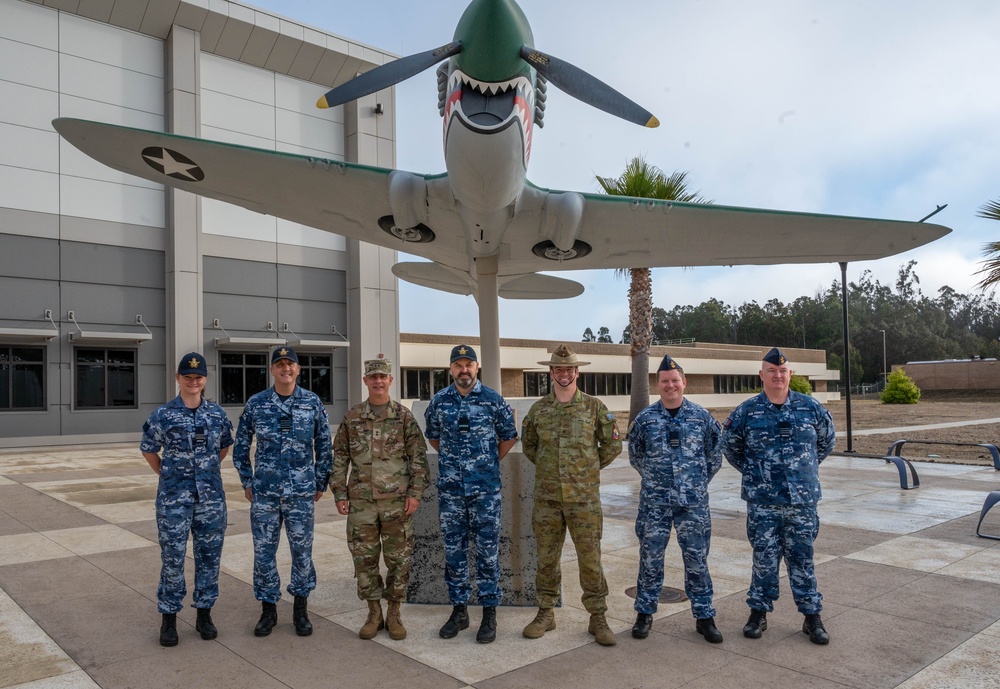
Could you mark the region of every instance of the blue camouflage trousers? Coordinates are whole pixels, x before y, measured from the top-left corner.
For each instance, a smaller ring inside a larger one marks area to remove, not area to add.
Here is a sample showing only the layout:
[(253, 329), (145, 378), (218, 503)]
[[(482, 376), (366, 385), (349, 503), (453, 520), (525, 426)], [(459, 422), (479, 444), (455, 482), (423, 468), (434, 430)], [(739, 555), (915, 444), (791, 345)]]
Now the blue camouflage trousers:
[(779, 598), (779, 566), (783, 557), (788, 571), (790, 587), (798, 610), (804, 614), (820, 613), (822, 596), (817, 590), (813, 558), (813, 545), (819, 530), (819, 516), (815, 505), (761, 505), (747, 502), (747, 535), (753, 550), (753, 569), (747, 604), (752, 610), (773, 611), (773, 602)]
[(314, 531), (314, 501), (312, 497), (300, 497), (260, 498), (254, 494), (250, 512), (254, 551), (254, 568), (253, 585), (256, 599), (263, 602), (277, 603), (281, 596), (280, 579), (276, 563), (276, 555), (283, 523), (292, 558), (290, 582), (287, 587), (288, 594), (307, 597), (316, 586), (316, 576), (312, 558), (312, 551)]
[(439, 517), (445, 552), (445, 577), (452, 605), (466, 604), (471, 596), (468, 545), (470, 538), (474, 539), (475, 551), (475, 571), (479, 603), (485, 607), (494, 607), (500, 604), (502, 593), (499, 586), (499, 543), (501, 519), (501, 493), (465, 496), (439, 492)]
[(220, 560), (227, 523), (227, 512), (224, 500), (207, 502), (186, 502), (172, 501), (168, 496), (158, 496), (156, 502), (156, 517), (162, 564), (157, 596), (159, 613), (175, 614), (184, 608), (182, 602), (186, 594), (186, 585), (184, 571), (188, 533), (192, 535), (193, 554), (195, 570), (193, 600), (193, 606), (197, 608), (212, 608), (218, 597)]
[(708, 504), (672, 507), (667, 505), (641, 503), (635, 529), (640, 542), (640, 560), (634, 609), (639, 613), (652, 614), (656, 612), (664, 577), (664, 557), (672, 526), (675, 530), (684, 566), (684, 588), (691, 605), (692, 614), (697, 619), (715, 618), (716, 612), (712, 604), (713, 594), (713, 585), (707, 564), (711, 537), (711, 519)]

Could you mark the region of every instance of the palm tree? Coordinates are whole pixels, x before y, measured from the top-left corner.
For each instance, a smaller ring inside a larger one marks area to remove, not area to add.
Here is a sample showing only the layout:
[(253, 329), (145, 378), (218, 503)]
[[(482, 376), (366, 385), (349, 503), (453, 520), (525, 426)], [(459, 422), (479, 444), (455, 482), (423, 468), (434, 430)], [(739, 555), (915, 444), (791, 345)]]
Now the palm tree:
[[(632, 365), (632, 378), (630, 408), (630, 420), (649, 404), (649, 349), (652, 337), (652, 287), (651, 270), (647, 268), (615, 269), (616, 277), (629, 276), (629, 324)], [(687, 185), (687, 172), (676, 171), (668, 176), (656, 166), (651, 165), (640, 155), (628, 162), (623, 173), (617, 177), (596, 177), (604, 192), (610, 195), (614, 195), (700, 203), (712, 203), (695, 192), (689, 191)]]
[[(985, 274), (977, 286), (984, 290), (1000, 283), (1000, 241), (988, 242), (983, 246), (982, 253), (986, 258), (983, 262), (983, 267), (975, 274)], [(1000, 220), (1000, 201), (991, 201), (982, 206), (977, 214), (980, 217), (995, 220)]]

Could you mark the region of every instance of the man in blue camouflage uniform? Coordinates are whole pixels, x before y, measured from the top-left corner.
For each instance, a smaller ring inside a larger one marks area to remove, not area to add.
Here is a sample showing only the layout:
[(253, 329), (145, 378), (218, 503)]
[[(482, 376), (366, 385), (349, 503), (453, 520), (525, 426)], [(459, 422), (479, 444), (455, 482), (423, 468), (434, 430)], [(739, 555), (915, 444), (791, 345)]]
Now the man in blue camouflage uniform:
[(567, 530), (576, 550), (583, 604), (590, 616), (588, 631), (601, 646), (615, 646), (618, 640), (606, 620), (608, 586), (601, 562), (601, 540), (603, 532), (603, 514), (600, 496), (600, 471), (611, 464), (621, 452), (622, 444), (614, 416), (600, 399), (578, 390), (579, 367), (590, 363), (580, 360), (567, 344), (557, 346), (549, 361), (537, 363), (548, 366), (553, 390), (534, 403), (525, 417), (522, 428), (522, 447), (525, 457), (535, 465), (535, 482), (532, 526), (537, 548), (536, 592), (539, 609), (535, 618), (522, 630), (523, 637), (535, 639), (556, 628), (553, 606), (559, 601), (561, 582), (561, 557)]
[(638, 616), (631, 632), (634, 638), (643, 639), (648, 636), (664, 579), (664, 555), (672, 525), (676, 532), (685, 570), (685, 589), (696, 624), (696, 631), (711, 643), (722, 643), (723, 637), (714, 623), (713, 590), (712, 581), (707, 565), (711, 536), (708, 484), (722, 466), (721, 426), (706, 409), (684, 398), (686, 379), (683, 369), (667, 354), (658, 368), (657, 383), (660, 400), (639, 413), (631, 424), (628, 435), (630, 463), (641, 475), (640, 502), (635, 532), (640, 542), (640, 562), (634, 607)]
[(501, 494), (500, 461), (517, 442), (517, 433), (512, 410), (501, 395), (477, 380), (479, 364), (475, 350), (467, 345), (458, 345), (451, 351), (450, 372), (454, 380), (453, 384), (435, 394), (425, 413), (427, 439), (438, 454), (439, 519), (445, 550), (445, 576), (453, 612), (440, 631), (441, 638), (453, 638), (469, 625), (467, 603), (471, 595), (468, 561), (468, 543), (470, 536), (475, 539), (477, 588), (483, 616), (476, 640), (480, 643), (493, 642), (496, 635), (496, 608), (502, 599), (499, 581), (499, 542), (501, 522)]
[(760, 374), (764, 390), (736, 408), (724, 423), (723, 450), (726, 458), (742, 475), (742, 497), (747, 503), (747, 534), (753, 549), (753, 571), (747, 602), (752, 612), (742, 633), (749, 638), (759, 638), (767, 627), (766, 616), (779, 596), (779, 565), (783, 557), (789, 574), (789, 582), (798, 610), (806, 616), (802, 629), (815, 644), (826, 644), (830, 641), (820, 616), (822, 596), (817, 589), (813, 558), (813, 545), (819, 529), (817, 504), (821, 497), (818, 467), (834, 448), (835, 432), (830, 413), (810, 396), (788, 390), (791, 374), (786, 357), (775, 347), (763, 358)]
[(162, 565), (157, 597), (162, 620), (159, 641), (162, 646), (177, 646), (176, 617), (186, 593), (184, 566), (188, 534), (191, 532), (195, 567), (193, 605), (197, 610), (196, 629), (205, 640), (217, 638), (217, 630), (211, 617), (211, 610), (218, 597), (220, 559), (227, 522), (227, 512), (220, 464), (233, 443), (231, 423), (220, 405), (204, 399), (203, 395), (207, 374), (205, 359), (200, 353), (191, 352), (181, 359), (175, 376), (181, 392), (177, 397), (155, 410), (144, 425), (140, 450), (152, 469), (159, 475), (156, 503), (156, 514)]
[[(276, 604), (281, 596), (276, 554), (283, 522), (292, 557), (290, 581), (286, 591), (294, 596), (293, 619), (296, 635), (307, 636), (313, 632), (307, 613), (307, 598), (317, 584), (312, 558), (314, 527), (314, 504), (324, 494), (332, 468), (332, 446), (327, 414), (319, 396), (296, 385), (300, 369), (296, 352), (292, 348), (281, 346), (272, 353), (270, 371), (275, 381), (272, 387), (251, 397), (240, 419), (233, 459), (247, 498), (251, 503), (251, 526), (254, 545), (254, 595), (262, 604), (262, 613), (253, 634), (267, 637), (277, 622)], [(254, 462), (251, 467), (250, 450), (255, 435), (257, 440)]]

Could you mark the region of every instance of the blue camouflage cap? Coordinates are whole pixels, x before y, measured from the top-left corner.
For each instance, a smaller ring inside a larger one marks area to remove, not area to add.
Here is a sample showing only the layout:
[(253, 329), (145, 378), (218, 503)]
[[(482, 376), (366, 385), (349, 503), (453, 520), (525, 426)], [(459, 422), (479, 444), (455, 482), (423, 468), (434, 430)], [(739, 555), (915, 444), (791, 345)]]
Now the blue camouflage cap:
[(468, 359), (472, 361), (478, 362), (477, 356), (475, 350), (471, 347), (467, 345), (459, 344), (452, 349), (450, 359), (450, 364), (460, 359)]
[(184, 355), (181, 359), (178, 365), (177, 372), (180, 375), (194, 375), (207, 376), (207, 365), (204, 356), (197, 352), (191, 352)]
[(782, 352), (777, 347), (774, 347), (763, 357), (762, 361), (776, 365), (781, 365), (786, 364), (788, 360)]
[(664, 355), (664, 356), (657, 370), (657, 373), (667, 370), (680, 370), (682, 373), (683, 371), (682, 367), (674, 360), (668, 355)]
[(271, 365), (282, 359), (287, 359), (297, 364), (299, 361), (296, 353), (293, 348), (285, 346), (281, 346), (273, 350), (270, 361)]

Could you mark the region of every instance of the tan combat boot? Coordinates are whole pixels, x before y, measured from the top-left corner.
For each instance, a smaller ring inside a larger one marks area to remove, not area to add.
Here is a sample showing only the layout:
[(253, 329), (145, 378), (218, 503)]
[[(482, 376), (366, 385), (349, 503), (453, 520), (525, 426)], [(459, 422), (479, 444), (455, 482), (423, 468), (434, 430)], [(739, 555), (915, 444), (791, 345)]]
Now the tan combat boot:
[(372, 639), (376, 636), (377, 632), (385, 627), (380, 600), (368, 600), (369, 614), (365, 623), (361, 628), (358, 636), (362, 639)]
[(389, 600), (387, 608), (387, 617), (385, 625), (388, 630), (391, 639), (396, 640), (402, 640), (406, 638), (407, 632), (401, 621), (400, 601), (396, 600)]
[(523, 636), (530, 639), (534, 639), (541, 638), (545, 632), (554, 630), (556, 626), (553, 608), (539, 608), (537, 615), (523, 630)]
[(612, 646), (616, 645), (617, 641), (616, 637), (609, 627), (604, 613), (592, 613), (588, 628), (588, 632), (596, 637), (597, 643), (603, 646)]

